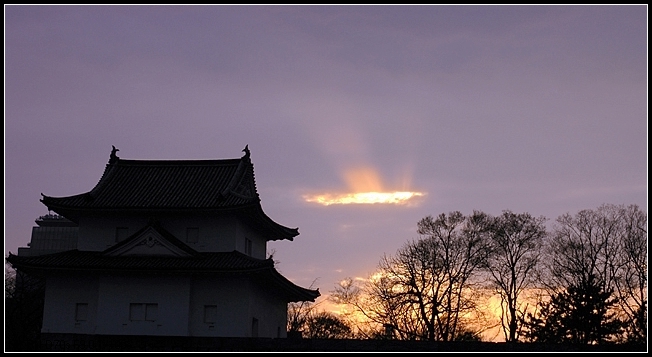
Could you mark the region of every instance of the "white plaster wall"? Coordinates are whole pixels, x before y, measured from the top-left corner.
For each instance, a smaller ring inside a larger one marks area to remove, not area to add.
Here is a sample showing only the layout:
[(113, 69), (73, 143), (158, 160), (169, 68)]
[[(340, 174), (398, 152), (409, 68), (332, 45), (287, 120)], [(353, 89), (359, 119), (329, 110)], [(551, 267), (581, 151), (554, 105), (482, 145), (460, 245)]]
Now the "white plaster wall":
[[(286, 337), (287, 303), (265, 289), (257, 287), (244, 276), (227, 278), (220, 278), (197, 276), (193, 281), (192, 286), (190, 320), (190, 336), (242, 337), (252, 337), (252, 319), (257, 318), (259, 322), (258, 337), (274, 338), (279, 337)], [(217, 305), (217, 321), (213, 324), (204, 322), (204, 305)]]
[(282, 299), (268, 288), (257, 286), (254, 287), (250, 305), (251, 316), (259, 319), (259, 337), (277, 338), (283, 338), (287, 337), (287, 302)]
[[(248, 308), (249, 302), (248, 282), (240, 278), (222, 278), (203, 276), (198, 276), (193, 279), (190, 309), (190, 335), (195, 336), (244, 337), (248, 337), (250, 320)], [(215, 324), (204, 323), (204, 305), (217, 305), (217, 317)]]
[[(176, 276), (140, 275), (142, 276), (107, 276), (99, 278), (99, 294), (97, 319), (101, 322), (97, 327), (96, 334), (139, 335), (155, 335), (188, 336), (188, 317), (190, 298), (190, 281), (188, 277)], [(158, 316), (156, 321), (130, 321), (129, 314), (130, 303), (158, 303)]]
[[(258, 318), (258, 336), (267, 338), (286, 337), (287, 303), (266, 288), (260, 287), (248, 280), (245, 276), (225, 277), (195, 276), (164, 276), (150, 275), (132, 276), (120, 275), (97, 277), (79, 275), (66, 277), (48, 277), (42, 332), (121, 335), (213, 336), (222, 337), (252, 337), (252, 318)], [(131, 303), (158, 303), (158, 315), (156, 321), (130, 321), (129, 308)], [(88, 321), (75, 321), (76, 303), (88, 303)], [(204, 323), (204, 305), (217, 305), (216, 323)]]
[[(214, 216), (200, 216), (194, 217), (172, 216), (161, 220), (161, 226), (167, 230), (181, 241), (198, 251), (203, 252), (229, 252), (236, 249), (236, 228), (235, 217), (229, 216), (224, 217)], [(187, 242), (186, 236), (188, 227), (195, 227), (199, 228), (199, 238), (197, 243), (193, 243)]]
[[(187, 244), (192, 248), (201, 252), (229, 252), (235, 250), (244, 251), (244, 241), (242, 237), (241, 241), (242, 247), (238, 247), (238, 236), (237, 219), (232, 216), (223, 217), (209, 216), (200, 216), (196, 217), (179, 215), (159, 218), (161, 226), (181, 241)], [(116, 244), (115, 235), (117, 227), (128, 227), (128, 236), (133, 234), (148, 224), (149, 218), (145, 217), (129, 216), (122, 217), (114, 216), (104, 217), (86, 217), (79, 221), (79, 237), (77, 248), (83, 251), (102, 251)], [(188, 227), (197, 227), (199, 231), (198, 243), (187, 242), (186, 236)], [(261, 250), (263, 258), (265, 254), (264, 240), (254, 243), (258, 255)]]
[[(69, 333), (94, 334), (97, 321), (98, 291), (98, 280), (96, 277), (80, 275), (63, 277), (57, 276), (51, 276), (46, 279), (46, 288), (42, 332), (49, 333)], [(88, 319), (85, 321), (75, 321), (75, 311), (77, 303), (88, 303)]]
[(123, 217), (123, 218), (107, 216), (105, 217), (84, 217), (80, 219), (79, 226), (79, 235), (77, 247), (80, 251), (102, 251), (116, 244), (115, 237), (117, 227), (124, 227), (128, 228), (128, 235), (131, 235), (146, 225), (148, 221), (147, 218), (143, 218), (135, 216)]
[(267, 240), (256, 231), (250, 228), (245, 224), (240, 221), (237, 221), (236, 250), (245, 253), (245, 239), (250, 239), (252, 242), (252, 257), (259, 259), (266, 259), (267, 252), (266, 251), (267, 244)]

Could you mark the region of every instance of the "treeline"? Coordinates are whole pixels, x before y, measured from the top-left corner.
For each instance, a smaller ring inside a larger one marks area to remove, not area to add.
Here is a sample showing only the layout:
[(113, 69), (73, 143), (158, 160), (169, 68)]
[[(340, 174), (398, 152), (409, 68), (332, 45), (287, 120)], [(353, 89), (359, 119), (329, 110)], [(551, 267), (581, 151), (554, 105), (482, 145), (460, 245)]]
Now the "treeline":
[(5, 297), (4, 314), (5, 326), (4, 333), (5, 351), (35, 351), (40, 339), (40, 331), (43, 318), (43, 310), (45, 294), (45, 280), (41, 278), (31, 276), (15, 270), (5, 261)]
[(589, 345), (620, 343), (647, 343), (647, 214), (636, 205), (606, 205), (560, 216), (547, 228), (547, 218), (506, 211), (496, 217), (477, 210), (466, 216), (458, 211), (423, 218), (417, 224), (418, 239), (409, 241), (394, 254), (381, 257), (377, 270), (366, 280), (347, 279), (338, 284), (327, 299), (343, 308), (344, 313), (336, 314), (319, 309), (315, 303), (290, 303), (288, 314), (288, 335), (300, 333), (307, 338), (337, 338), (418, 340), (435, 341), (479, 341), (484, 331), (498, 330), (506, 342), (556, 343)]

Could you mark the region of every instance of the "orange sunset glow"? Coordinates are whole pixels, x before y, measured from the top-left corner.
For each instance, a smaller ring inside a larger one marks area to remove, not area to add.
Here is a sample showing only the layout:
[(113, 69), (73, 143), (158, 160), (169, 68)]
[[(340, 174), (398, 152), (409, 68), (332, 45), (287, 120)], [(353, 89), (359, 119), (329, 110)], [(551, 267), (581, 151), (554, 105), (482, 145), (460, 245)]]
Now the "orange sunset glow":
[(398, 191), (384, 190), (380, 176), (373, 168), (365, 167), (345, 171), (343, 177), (350, 191), (342, 193), (334, 193), (308, 194), (303, 196), (306, 202), (312, 202), (327, 206), (335, 204), (392, 204), (401, 205), (409, 203), (415, 198), (425, 196), (425, 192), (407, 191)]
[[(479, 331), (484, 341), (499, 342), (505, 342), (505, 339), (500, 322), (503, 315), (500, 296), (493, 291), (487, 290), (482, 292), (476, 296), (476, 302), (478, 309), (473, 312), (468, 312), (463, 315), (464, 320), (474, 322), (473, 329)], [(346, 304), (341, 304), (333, 301), (328, 294), (323, 294), (319, 302), (320, 308), (325, 311), (332, 313), (348, 320), (354, 326), (364, 325), (368, 323), (372, 323), (368, 316), (355, 308)], [(536, 301), (536, 295), (530, 292), (521, 297), (529, 302), (529, 306), (528, 311), (533, 311)], [(355, 277), (354, 280), (359, 281), (376, 280), (384, 277), (380, 271), (372, 274), (369, 278)]]

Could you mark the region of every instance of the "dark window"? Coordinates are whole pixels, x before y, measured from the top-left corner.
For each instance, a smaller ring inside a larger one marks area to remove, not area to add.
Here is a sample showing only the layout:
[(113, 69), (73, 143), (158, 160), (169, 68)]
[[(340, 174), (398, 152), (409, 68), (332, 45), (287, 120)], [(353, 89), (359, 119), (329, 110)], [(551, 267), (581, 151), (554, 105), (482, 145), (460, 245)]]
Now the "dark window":
[(246, 238), (245, 239), (245, 254), (249, 255), (250, 257), (252, 254), (252, 242), (250, 239)]
[(204, 308), (204, 322), (207, 323), (215, 323), (217, 319), (217, 306), (215, 305), (205, 305)]
[(76, 304), (75, 315), (75, 320), (78, 321), (86, 321), (88, 318), (88, 304), (86, 303), (78, 303)]
[(253, 318), (252, 321), (252, 337), (258, 337), (259, 321), (257, 318)]
[(158, 313), (158, 304), (152, 303), (131, 303), (129, 310), (129, 317), (130, 321), (156, 321)]

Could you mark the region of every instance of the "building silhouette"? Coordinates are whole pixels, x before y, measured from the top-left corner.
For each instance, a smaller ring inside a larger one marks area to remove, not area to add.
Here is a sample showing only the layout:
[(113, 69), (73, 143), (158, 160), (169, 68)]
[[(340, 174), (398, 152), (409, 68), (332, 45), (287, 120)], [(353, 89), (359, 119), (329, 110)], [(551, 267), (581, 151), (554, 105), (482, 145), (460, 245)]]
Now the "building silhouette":
[(248, 146), (241, 158), (209, 160), (127, 160), (119, 158), (114, 147), (102, 176), (91, 191), (71, 196), (57, 197), (42, 195), (41, 201), (52, 214), (38, 218), (28, 248), (20, 248), (17, 255), (9, 254), (7, 260), (17, 271), (44, 279), (46, 284), (41, 334), (133, 335), (217, 337), (255, 337), (286, 338), (287, 303), (313, 300), (320, 296), (319, 291), (295, 285), (276, 270), (272, 259), (267, 257), (267, 241), (294, 239), (299, 233), (297, 228), (290, 228), (277, 223), (262, 210)]

